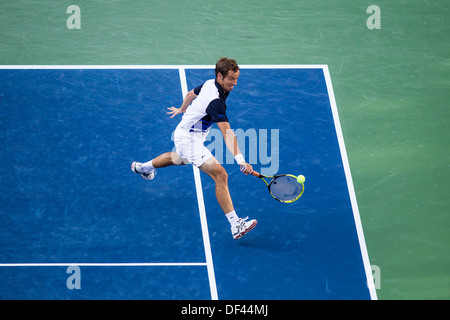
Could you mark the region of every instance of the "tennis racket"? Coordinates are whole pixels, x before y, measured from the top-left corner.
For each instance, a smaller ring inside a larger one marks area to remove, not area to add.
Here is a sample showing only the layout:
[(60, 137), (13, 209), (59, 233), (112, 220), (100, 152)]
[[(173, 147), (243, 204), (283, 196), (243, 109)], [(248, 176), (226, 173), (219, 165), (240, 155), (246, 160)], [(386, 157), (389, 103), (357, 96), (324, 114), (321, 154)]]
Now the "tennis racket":
[[(271, 176), (266, 176), (259, 173), (254, 170), (251, 174), (261, 179), (265, 183), (268, 188), (269, 192), (273, 198), (281, 202), (286, 203), (291, 203), (299, 199), (302, 195), (304, 191), (304, 184), (297, 182), (297, 177), (293, 175), (289, 174), (283, 174)], [(269, 182), (265, 179), (271, 179)]]

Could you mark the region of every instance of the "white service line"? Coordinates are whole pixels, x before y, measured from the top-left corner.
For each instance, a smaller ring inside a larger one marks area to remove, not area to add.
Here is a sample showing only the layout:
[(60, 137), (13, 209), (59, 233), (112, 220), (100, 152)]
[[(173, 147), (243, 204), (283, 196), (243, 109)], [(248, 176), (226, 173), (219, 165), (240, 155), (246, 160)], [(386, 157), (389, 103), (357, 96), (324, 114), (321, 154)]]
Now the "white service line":
[[(204, 201), (201, 181), (200, 172), (198, 168), (193, 165), (193, 169), (199, 210), (202, 233), (206, 260), (207, 269), (210, 287), (211, 297), (212, 300), (218, 300), (218, 295), (213, 263), (210, 241), (208, 228)], [(185, 97), (188, 91), (185, 70), (186, 69), (180, 66), (179, 71), (183, 98)]]
[(206, 266), (206, 263), (188, 263), (190, 262), (182, 263), (84, 263), (75, 262), (71, 263), (1, 263), (0, 267), (55, 267), (68, 266), (91, 267), (144, 267), (173, 266)]

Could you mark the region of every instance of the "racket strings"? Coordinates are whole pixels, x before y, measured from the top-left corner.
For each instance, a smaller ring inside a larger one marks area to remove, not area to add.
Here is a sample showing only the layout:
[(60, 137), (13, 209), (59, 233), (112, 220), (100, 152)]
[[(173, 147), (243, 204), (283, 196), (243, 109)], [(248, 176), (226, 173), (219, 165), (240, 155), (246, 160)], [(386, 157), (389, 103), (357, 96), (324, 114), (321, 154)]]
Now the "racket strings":
[(301, 194), (303, 189), (303, 185), (297, 182), (296, 178), (289, 176), (280, 176), (273, 181), (270, 186), (270, 191), (273, 197), (283, 202), (291, 201), (296, 199)]

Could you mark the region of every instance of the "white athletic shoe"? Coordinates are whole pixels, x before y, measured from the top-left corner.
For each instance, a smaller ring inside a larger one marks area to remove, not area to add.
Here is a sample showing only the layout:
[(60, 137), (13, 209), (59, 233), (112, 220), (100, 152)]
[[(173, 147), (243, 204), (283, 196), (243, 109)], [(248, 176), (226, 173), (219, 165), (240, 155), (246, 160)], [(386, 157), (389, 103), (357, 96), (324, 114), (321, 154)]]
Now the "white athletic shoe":
[(238, 239), (242, 237), (247, 233), (253, 229), (257, 224), (257, 220), (253, 219), (254, 220), (247, 221), (248, 217), (244, 218), (239, 218), (238, 222), (235, 227), (231, 227), (231, 231), (234, 239)]
[(155, 169), (154, 169), (149, 173), (145, 173), (142, 169), (141, 167), (142, 163), (137, 162), (133, 162), (131, 165), (131, 170), (136, 173), (140, 175), (143, 178), (147, 180), (153, 180), (155, 177), (156, 173), (157, 173)]

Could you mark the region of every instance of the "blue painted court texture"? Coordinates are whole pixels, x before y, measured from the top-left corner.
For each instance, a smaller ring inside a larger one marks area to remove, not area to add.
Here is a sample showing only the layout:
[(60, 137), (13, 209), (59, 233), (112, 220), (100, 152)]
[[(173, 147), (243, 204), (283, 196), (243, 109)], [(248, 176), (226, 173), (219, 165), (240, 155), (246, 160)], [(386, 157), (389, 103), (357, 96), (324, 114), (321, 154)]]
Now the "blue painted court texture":
[[(255, 177), (243, 175), (236, 164), (223, 164), (229, 174), (230, 190), (238, 216), (258, 219), (258, 226), (241, 240), (233, 240), (228, 223), (216, 201), (213, 180), (190, 165), (160, 169), (155, 180), (147, 181), (132, 173), (129, 167), (132, 161), (146, 161), (173, 148), (171, 135), (180, 118), (169, 119), (166, 108), (180, 105), (185, 92), (215, 76), (211, 66), (30, 67), (3, 66), (1, 70), (0, 91), (0, 299), (372, 299), (376, 296), (340, 127), (330, 78), (327, 66), (242, 66), (239, 83), (227, 99), (227, 113), (232, 129), (256, 129), (279, 130), (279, 172), (306, 175), (305, 192), (301, 199), (291, 204), (279, 203), (270, 196), (264, 184)], [(80, 266), (80, 289), (68, 289), (68, 265)], [(257, 163), (252, 166), (259, 171), (264, 165)]]

